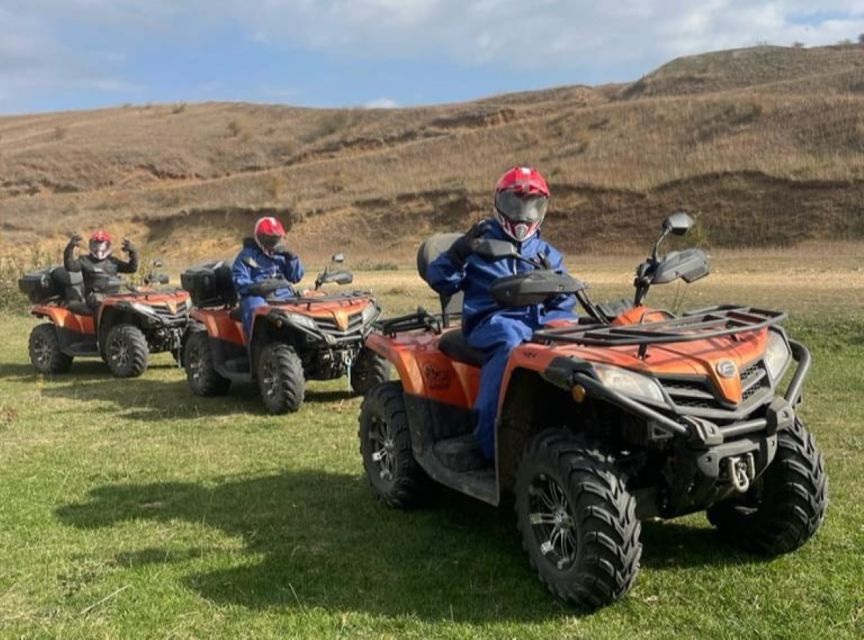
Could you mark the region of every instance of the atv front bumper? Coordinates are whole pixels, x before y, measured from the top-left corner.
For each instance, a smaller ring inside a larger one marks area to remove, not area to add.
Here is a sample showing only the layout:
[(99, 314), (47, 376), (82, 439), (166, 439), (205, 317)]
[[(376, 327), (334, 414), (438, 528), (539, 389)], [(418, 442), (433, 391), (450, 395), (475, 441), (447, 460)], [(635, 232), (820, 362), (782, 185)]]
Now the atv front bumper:
[(804, 345), (789, 339), (790, 348), (796, 368), (783, 395), (776, 395), (770, 403), (759, 407), (760, 417), (747, 419), (721, 426), (707, 419), (685, 415), (668, 415), (656, 408), (607, 387), (593, 375), (591, 363), (565, 358), (556, 359), (546, 371), (545, 377), (558, 386), (572, 392), (577, 385), (582, 387), (587, 397), (595, 398), (617, 406), (627, 412), (644, 418), (659, 438), (671, 436), (683, 436), (693, 446), (697, 448), (715, 446), (751, 434), (772, 434), (791, 425), (795, 417), (794, 407), (800, 402), (804, 382), (811, 366), (811, 355)]
[(803, 385), (811, 365), (811, 354), (801, 343), (790, 340), (789, 345), (796, 367), (785, 391), (776, 393), (770, 401), (762, 404), (744, 420), (719, 424), (705, 418), (663, 411), (608, 388), (593, 375), (590, 364), (567, 359), (555, 360), (546, 377), (558, 386), (573, 391), (578, 387), (583, 388), (576, 394), (606, 402), (643, 419), (646, 429), (644, 445), (660, 447), (670, 452), (666, 476), (666, 488), (655, 500), (645, 501), (657, 505), (657, 514), (644, 511), (642, 515), (659, 515), (670, 517), (703, 508), (736, 492), (743, 493), (771, 463), (777, 450), (777, 433), (791, 427), (796, 419), (795, 407), (800, 403)]

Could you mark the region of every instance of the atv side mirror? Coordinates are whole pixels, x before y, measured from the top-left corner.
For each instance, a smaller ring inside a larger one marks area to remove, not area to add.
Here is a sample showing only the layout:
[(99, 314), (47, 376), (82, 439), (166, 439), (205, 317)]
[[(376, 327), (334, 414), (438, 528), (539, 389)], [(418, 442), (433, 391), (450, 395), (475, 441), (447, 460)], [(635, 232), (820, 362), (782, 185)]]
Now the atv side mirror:
[(518, 252), (512, 243), (505, 240), (483, 239), (474, 247), (474, 253), (485, 260), (493, 260), (510, 257), (518, 257)]
[(328, 281), (341, 285), (349, 284), (353, 282), (353, 273), (349, 271), (339, 271), (331, 273), (328, 277)]
[(326, 271), (318, 275), (315, 284), (315, 290), (319, 289), (321, 285), (331, 283), (342, 285), (353, 283), (353, 273), (346, 270), (341, 271)]
[(676, 212), (667, 217), (663, 222), (662, 227), (664, 234), (685, 235), (689, 230), (693, 226), (694, 222), (691, 216), (685, 212)]
[(164, 266), (162, 261), (158, 259), (152, 262), (152, 266), (155, 268), (161, 268)]
[(335, 263), (342, 263), (346, 260), (343, 253), (338, 253), (331, 256), (331, 261)]

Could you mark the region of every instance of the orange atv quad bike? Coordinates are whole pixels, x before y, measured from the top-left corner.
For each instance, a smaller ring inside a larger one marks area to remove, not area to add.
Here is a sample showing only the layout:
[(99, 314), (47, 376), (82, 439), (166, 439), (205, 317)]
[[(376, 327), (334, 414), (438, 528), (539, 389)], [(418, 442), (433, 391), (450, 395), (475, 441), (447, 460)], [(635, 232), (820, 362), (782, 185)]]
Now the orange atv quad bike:
[[(256, 309), (252, 335), (245, 337), (230, 265), (220, 261), (191, 268), (181, 275), (182, 284), (191, 295), (195, 307), (191, 314), (194, 322), (185, 345), (184, 360), (189, 386), (195, 395), (212, 396), (226, 394), (232, 382), (257, 382), (266, 409), (274, 414), (297, 411), (303, 402), (306, 380), (330, 380), (349, 375), (352, 389), (361, 394), (371, 387), (389, 378), (390, 366), (388, 361), (363, 346), (381, 312), (379, 305), (371, 292), (325, 293), (321, 286), (330, 283), (345, 285), (354, 281), (351, 271), (327, 269), (316, 278), (314, 290), (300, 292), (296, 297), (286, 300), (269, 299), (267, 304)], [(252, 286), (256, 294), (264, 296), (293, 285), (281, 279), (271, 279)], [(342, 254), (333, 255), (333, 262), (343, 262)]]
[[(187, 293), (179, 290), (161, 291), (152, 288), (153, 284), (167, 284), (168, 276), (151, 271), (144, 279), (144, 287), (127, 287), (124, 292), (120, 278), (107, 275), (98, 288), (106, 294), (103, 303), (95, 311), (84, 302), (84, 286), (81, 273), (68, 271), (62, 267), (52, 267), (25, 275), (19, 281), (19, 288), (32, 301), (31, 314), (48, 321), (35, 327), (30, 335), (29, 350), (31, 362), (37, 371), (48, 374), (62, 373), (69, 370), (74, 358), (102, 357), (113, 375), (120, 378), (139, 377), (147, 368), (149, 353), (171, 352), (179, 360), (182, 337), (187, 327), (191, 304)], [(153, 267), (162, 267), (157, 261)]]
[[(682, 279), (687, 283), (709, 274), (708, 257), (699, 249), (678, 250), (658, 259), (657, 250), (667, 234), (685, 234), (693, 221), (683, 212), (667, 218), (652, 256), (637, 268), (635, 301), (604, 305), (591, 303), (584, 284), (569, 276), (540, 268), (494, 281), (491, 295), (502, 308), (525, 307), (564, 293), (574, 293), (585, 312), (579, 321), (542, 329), (512, 352), (500, 391), (494, 464), (477, 465), (477, 452), (464, 447), (465, 438), (475, 427), (474, 405), (483, 355), (468, 345), (460, 329), (447, 327), (455, 301), (444, 299), (442, 316), (419, 312), (382, 322), (366, 344), (393, 363), (401, 381), (383, 383), (366, 393), (359, 419), (360, 451), (372, 490), (385, 505), (403, 508), (418, 505), (435, 482), (495, 506), (505, 495), (513, 498), (522, 542), (541, 581), (556, 595), (576, 605), (593, 609), (623, 597), (635, 580), (641, 555), (640, 519), (671, 518), (703, 510), (726, 539), (750, 551), (773, 556), (798, 549), (817, 531), (825, 514), (827, 481), (821, 454), (797, 413), (811, 355), (779, 326), (786, 314), (742, 306), (719, 306), (677, 315), (642, 305), (650, 286)], [(427, 239), (418, 256), (419, 273), (458, 236), (450, 234)], [(482, 259), (520, 259), (510, 243), (486, 239), (475, 251)]]

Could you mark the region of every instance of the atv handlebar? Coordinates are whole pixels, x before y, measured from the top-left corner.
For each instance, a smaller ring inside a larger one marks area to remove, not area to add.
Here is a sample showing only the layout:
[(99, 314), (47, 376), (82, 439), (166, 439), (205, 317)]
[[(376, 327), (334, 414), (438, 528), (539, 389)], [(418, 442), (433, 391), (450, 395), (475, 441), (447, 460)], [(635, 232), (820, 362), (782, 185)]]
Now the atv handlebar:
[(281, 289), (290, 289), (293, 285), (285, 279), (277, 278), (273, 278), (261, 282), (255, 283), (249, 286), (249, 292), (253, 295), (265, 297)]

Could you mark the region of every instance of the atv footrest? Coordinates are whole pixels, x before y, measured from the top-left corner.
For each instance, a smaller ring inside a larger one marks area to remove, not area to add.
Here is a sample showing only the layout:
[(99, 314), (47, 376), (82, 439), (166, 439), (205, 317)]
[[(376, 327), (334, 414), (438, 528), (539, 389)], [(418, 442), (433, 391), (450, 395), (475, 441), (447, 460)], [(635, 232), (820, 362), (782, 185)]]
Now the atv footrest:
[(485, 467), (491, 467), (492, 463), (485, 459), (472, 433), (467, 435), (438, 441), (433, 448), (435, 454), (445, 466), (455, 471), (463, 472), (481, 469)]

